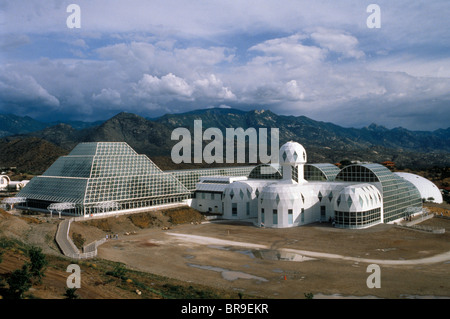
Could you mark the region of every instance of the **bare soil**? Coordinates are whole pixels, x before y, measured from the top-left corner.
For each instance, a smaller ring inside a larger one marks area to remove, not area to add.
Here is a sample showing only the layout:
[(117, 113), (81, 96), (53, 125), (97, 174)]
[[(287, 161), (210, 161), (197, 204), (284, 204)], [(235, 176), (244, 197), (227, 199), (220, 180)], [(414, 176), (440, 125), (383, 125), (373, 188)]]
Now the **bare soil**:
[[(382, 298), (401, 298), (412, 296), (450, 297), (450, 278), (448, 261), (428, 264), (406, 265), (382, 265), (381, 260), (410, 260), (430, 257), (450, 250), (450, 238), (448, 232), (438, 235), (406, 229), (398, 228), (392, 225), (380, 225), (368, 230), (342, 230), (319, 224), (301, 228), (283, 229), (263, 229), (237, 223), (210, 223), (199, 225), (183, 225), (168, 231), (152, 229), (144, 230), (132, 237), (107, 242), (99, 248), (99, 257), (122, 262), (131, 268), (223, 289), (229, 289), (252, 295), (263, 296), (267, 298), (304, 298), (305, 293), (329, 296), (335, 295), (364, 297), (371, 296)], [(380, 260), (382, 289), (369, 289), (366, 284), (368, 263), (349, 260), (324, 258), (307, 259), (303, 262), (271, 259), (270, 256), (279, 255), (284, 249), (301, 250), (337, 254), (350, 257)], [(260, 258), (258, 252), (268, 253), (269, 258)], [(199, 240), (189, 240), (189, 236), (201, 236)], [(174, 233), (187, 235), (183, 237), (172, 236), (168, 233)], [(445, 221), (446, 229), (450, 228), (450, 221)], [(236, 247), (232, 242), (245, 243)], [(256, 244), (264, 247), (255, 249)], [(225, 241), (216, 241), (209, 238)]]
[[(41, 283), (33, 282), (32, 288), (25, 294), (25, 298), (58, 299), (63, 299), (67, 286), (67, 279), (70, 274), (66, 270), (69, 265), (75, 263), (81, 267), (81, 288), (76, 290), (80, 299), (150, 299), (173, 298), (217, 298), (221, 299), (238, 298), (238, 294), (233, 291), (226, 291), (192, 283), (185, 282), (162, 276), (126, 269), (124, 278), (119, 278), (111, 274), (117, 266), (122, 264), (97, 258), (79, 261), (67, 258), (62, 255), (54, 240), (58, 224), (61, 220), (43, 215), (27, 216), (21, 216), (13, 215), (0, 209), (0, 299), (7, 295), (7, 288), (6, 279), (14, 270), (19, 269), (29, 260), (26, 253), (30, 245), (41, 248), (49, 262)], [(94, 219), (87, 222), (73, 223), (69, 233), (81, 235), (87, 244), (95, 240), (104, 238), (106, 234), (117, 233), (121, 236), (125, 233), (132, 235), (142, 228), (133, 224), (131, 215), (126, 216), (112, 217), (105, 219)], [(168, 211), (143, 213), (136, 217), (145, 223), (145, 218), (155, 221), (152, 217), (159, 216), (161, 220), (147, 226), (168, 228), (174, 225), (171, 221), (171, 215), (183, 214), (181, 210), (177, 209)], [(177, 217), (176, 222), (195, 223), (203, 218), (198, 212), (188, 209), (183, 209), (185, 217)]]
[[(287, 229), (270, 229), (258, 228), (249, 223), (220, 221), (206, 222), (196, 210), (185, 210), (155, 211), (72, 223), (71, 232), (79, 234), (85, 239), (86, 244), (104, 237), (108, 234), (117, 234), (118, 239), (111, 239), (99, 247), (99, 254), (96, 259), (80, 262), (82, 269), (82, 288), (78, 290), (80, 296), (87, 299), (102, 298), (200, 298), (236, 298), (241, 295), (247, 298), (305, 298), (305, 294), (312, 293), (315, 298), (450, 298), (450, 258), (424, 263), (420, 261), (450, 251), (450, 219), (433, 218), (423, 223), (431, 226), (445, 228), (445, 234), (435, 234), (383, 224), (364, 230), (336, 229), (325, 223)], [(51, 260), (42, 285), (33, 286), (32, 295), (41, 298), (63, 298), (67, 277), (66, 268), (72, 261), (62, 257), (53, 239), (58, 222), (57, 218), (26, 216), (31, 219), (14, 216), (0, 211), (0, 236), (24, 241), (43, 248)], [(0, 274), (6, 275), (21, 266), (26, 257), (17, 250), (6, 250), (0, 265)], [(372, 274), (367, 271), (367, 266), (379, 260), (381, 288), (368, 288), (367, 279)], [(105, 274), (112, 271), (117, 263), (126, 266), (129, 281)], [(302, 251), (337, 255), (343, 258), (332, 258), (322, 254), (313, 257), (298, 253)], [(385, 260), (401, 262), (396, 265), (386, 264)], [(142, 292), (139, 296), (135, 290)], [(445, 213), (445, 208), (439, 208)]]

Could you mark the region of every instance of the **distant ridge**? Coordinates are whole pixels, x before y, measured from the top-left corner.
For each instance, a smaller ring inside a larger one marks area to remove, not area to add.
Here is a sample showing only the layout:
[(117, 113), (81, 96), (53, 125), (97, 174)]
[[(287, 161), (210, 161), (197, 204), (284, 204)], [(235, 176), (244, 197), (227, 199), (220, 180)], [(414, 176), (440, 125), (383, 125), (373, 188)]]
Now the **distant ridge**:
[(11, 136), (13, 135), (30, 133), (54, 126), (60, 124), (65, 124), (69, 125), (75, 129), (82, 129), (98, 125), (102, 123), (102, 121), (91, 122), (77, 121), (52, 122), (48, 123), (42, 122), (34, 119), (28, 116), (19, 116), (12, 114), (0, 114), (0, 137)]
[[(203, 130), (213, 126), (222, 130), (224, 137), (226, 128), (278, 128), (280, 135), (280, 145), (289, 140), (297, 141), (305, 146), (308, 152), (308, 161), (313, 162), (326, 162), (335, 163), (344, 159), (377, 162), (391, 160), (402, 166), (428, 167), (435, 165), (441, 166), (450, 165), (450, 128), (436, 130), (432, 132), (420, 131), (412, 131), (402, 128), (388, 129), (375, 123), (363, 128), (345, 128), (332, 123), (316, 121), (304, 116), (292, 116), (278, 115), (268, 110), (259, 110), (245, 111), (229, 108), (211, 108), (176, 114), (167, 114), (158, 118), (148, 119), (132, 113), (122, 112), (104, 122), (90, 123), (77, 123), (77, 128), (65, 123), (45, 127), (28, 117), (9, 116), (0, 120), (15, 121), (18, 132), (0, 140), (0, 149), (13, 139), (25, 142), (31, 137), (46, 141), (61, 150), (68, 152), (80, 142), (113, 141), (125, 141), (139, 153), (147, 155), (164, 169), (174, 169), (186, 167), (174, 165), (170, 160), (171, 149), (178, 141), (171, 141), (171, 132), (178, 127), (185, 127), (193, 131), (194, 120), (202, 120)], [(0, 160), (0, 166), (14, 162), (12, 155), (4, 154)], [(24, 126), (33, 132), (24, 132)], [(28, 149), (23, 146), (24, 157)], [(12, 130), (11, 126), (5, 126), (7, 130)], [(38, 168), (46, 165), (37, 163)]]

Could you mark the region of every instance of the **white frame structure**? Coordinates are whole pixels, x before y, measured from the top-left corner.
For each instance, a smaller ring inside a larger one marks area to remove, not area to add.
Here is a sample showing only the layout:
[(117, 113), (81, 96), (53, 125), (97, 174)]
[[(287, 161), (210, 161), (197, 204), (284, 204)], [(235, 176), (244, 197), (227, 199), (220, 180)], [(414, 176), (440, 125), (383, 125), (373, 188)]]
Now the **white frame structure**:
[(47, 208), (50, 212), (51, 218), (52, 216), (52, 212), (54, 211), (58, 212), (59, 218), (61, 218), (61, 213), (66, 210), (71, 210), (75, 208), (77, 206), (73, 203), (65, 202), (61, 203), (54, 203), (50, 204)]

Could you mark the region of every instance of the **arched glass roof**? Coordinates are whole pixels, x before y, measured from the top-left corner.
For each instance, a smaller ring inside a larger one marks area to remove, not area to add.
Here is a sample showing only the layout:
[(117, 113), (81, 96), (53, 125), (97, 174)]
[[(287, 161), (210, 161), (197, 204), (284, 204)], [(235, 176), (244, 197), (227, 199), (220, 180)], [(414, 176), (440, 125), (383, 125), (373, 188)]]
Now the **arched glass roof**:
[(312, 181), (334, 181), (337, 175), (341, 170), (335, 165), (327, 163), (320, 163), (318, 164), (306, 164), (304, 167), (304, 176), (305, 180)]
[(180, 170), (166, 171), (166, 173), (173, 175), (176, 179), (180, 181), (189, 191), (193, 192), (196, 188), (196, 184), (200, 181), (200, 177), (211, 176), (248, 176), (255, 166), (237, 166), (235, 167), (212, 168), (198, 169), (192, 169)]
[(436, 203), (442, 203), (443, 199), (442, 195), (438, 187), (434, 183), (427, 179), (421, 176), (415, 174), (403, 172), (396, 172), (395, 174), (412, 183), (419, 191), (421, 195), (422, 199), (432, 201)]
[(383, 222), (389, 222), (403, 217), (409, 213), (422, 210), (422, 203), (420, 194), (417, 188), (411, 183), (396, 175), (382, 165), (378, 164), (363, 164), (361, 165), (351, 165), (342, 169), (336, 177), (336, 181), (353, 182), (380, 182), (382, 187), (383, 202), (384, 218)]
[(280, 165), (276, 164), (262, 164), (257, 166), (250, 172), (250, 173), (248, 177), (251, 179), (282, 179), (282, 168)]

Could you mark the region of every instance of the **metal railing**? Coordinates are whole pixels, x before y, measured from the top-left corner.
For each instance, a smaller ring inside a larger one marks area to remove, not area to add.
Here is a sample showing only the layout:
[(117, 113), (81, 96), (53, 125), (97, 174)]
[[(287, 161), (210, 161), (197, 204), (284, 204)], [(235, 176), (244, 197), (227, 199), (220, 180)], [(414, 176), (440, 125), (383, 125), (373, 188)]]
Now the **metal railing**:
[(63, 221), (58, 225), (58, 229), (56, 235), (56, 241), (61, 250), (65, 256), (75, 259), (87, 259), (96, 257), (98, 252), (97, 248), (106, 241), (106, 238), (101, 239), (93, 242), (83, 247), (83, 253), (80, 253), (78, 249), (75, 245), (71, 239), (69, 235), (70, 226), (71, 222), (75, 220), (74, 218), (72, 218)]
[(402, 224), (397, 225), (400, 227), (416, 230), (433, 233), (436, 234), (444, 234), (445, 232), (445, 228), (441, 227), (429, 226), (423, 225), (419, 225), (419, 223), (438, 216), (434, 214), (427, 211), (426, 211), (421, 214), (415, 216), (415, 219), (409, 222)]

